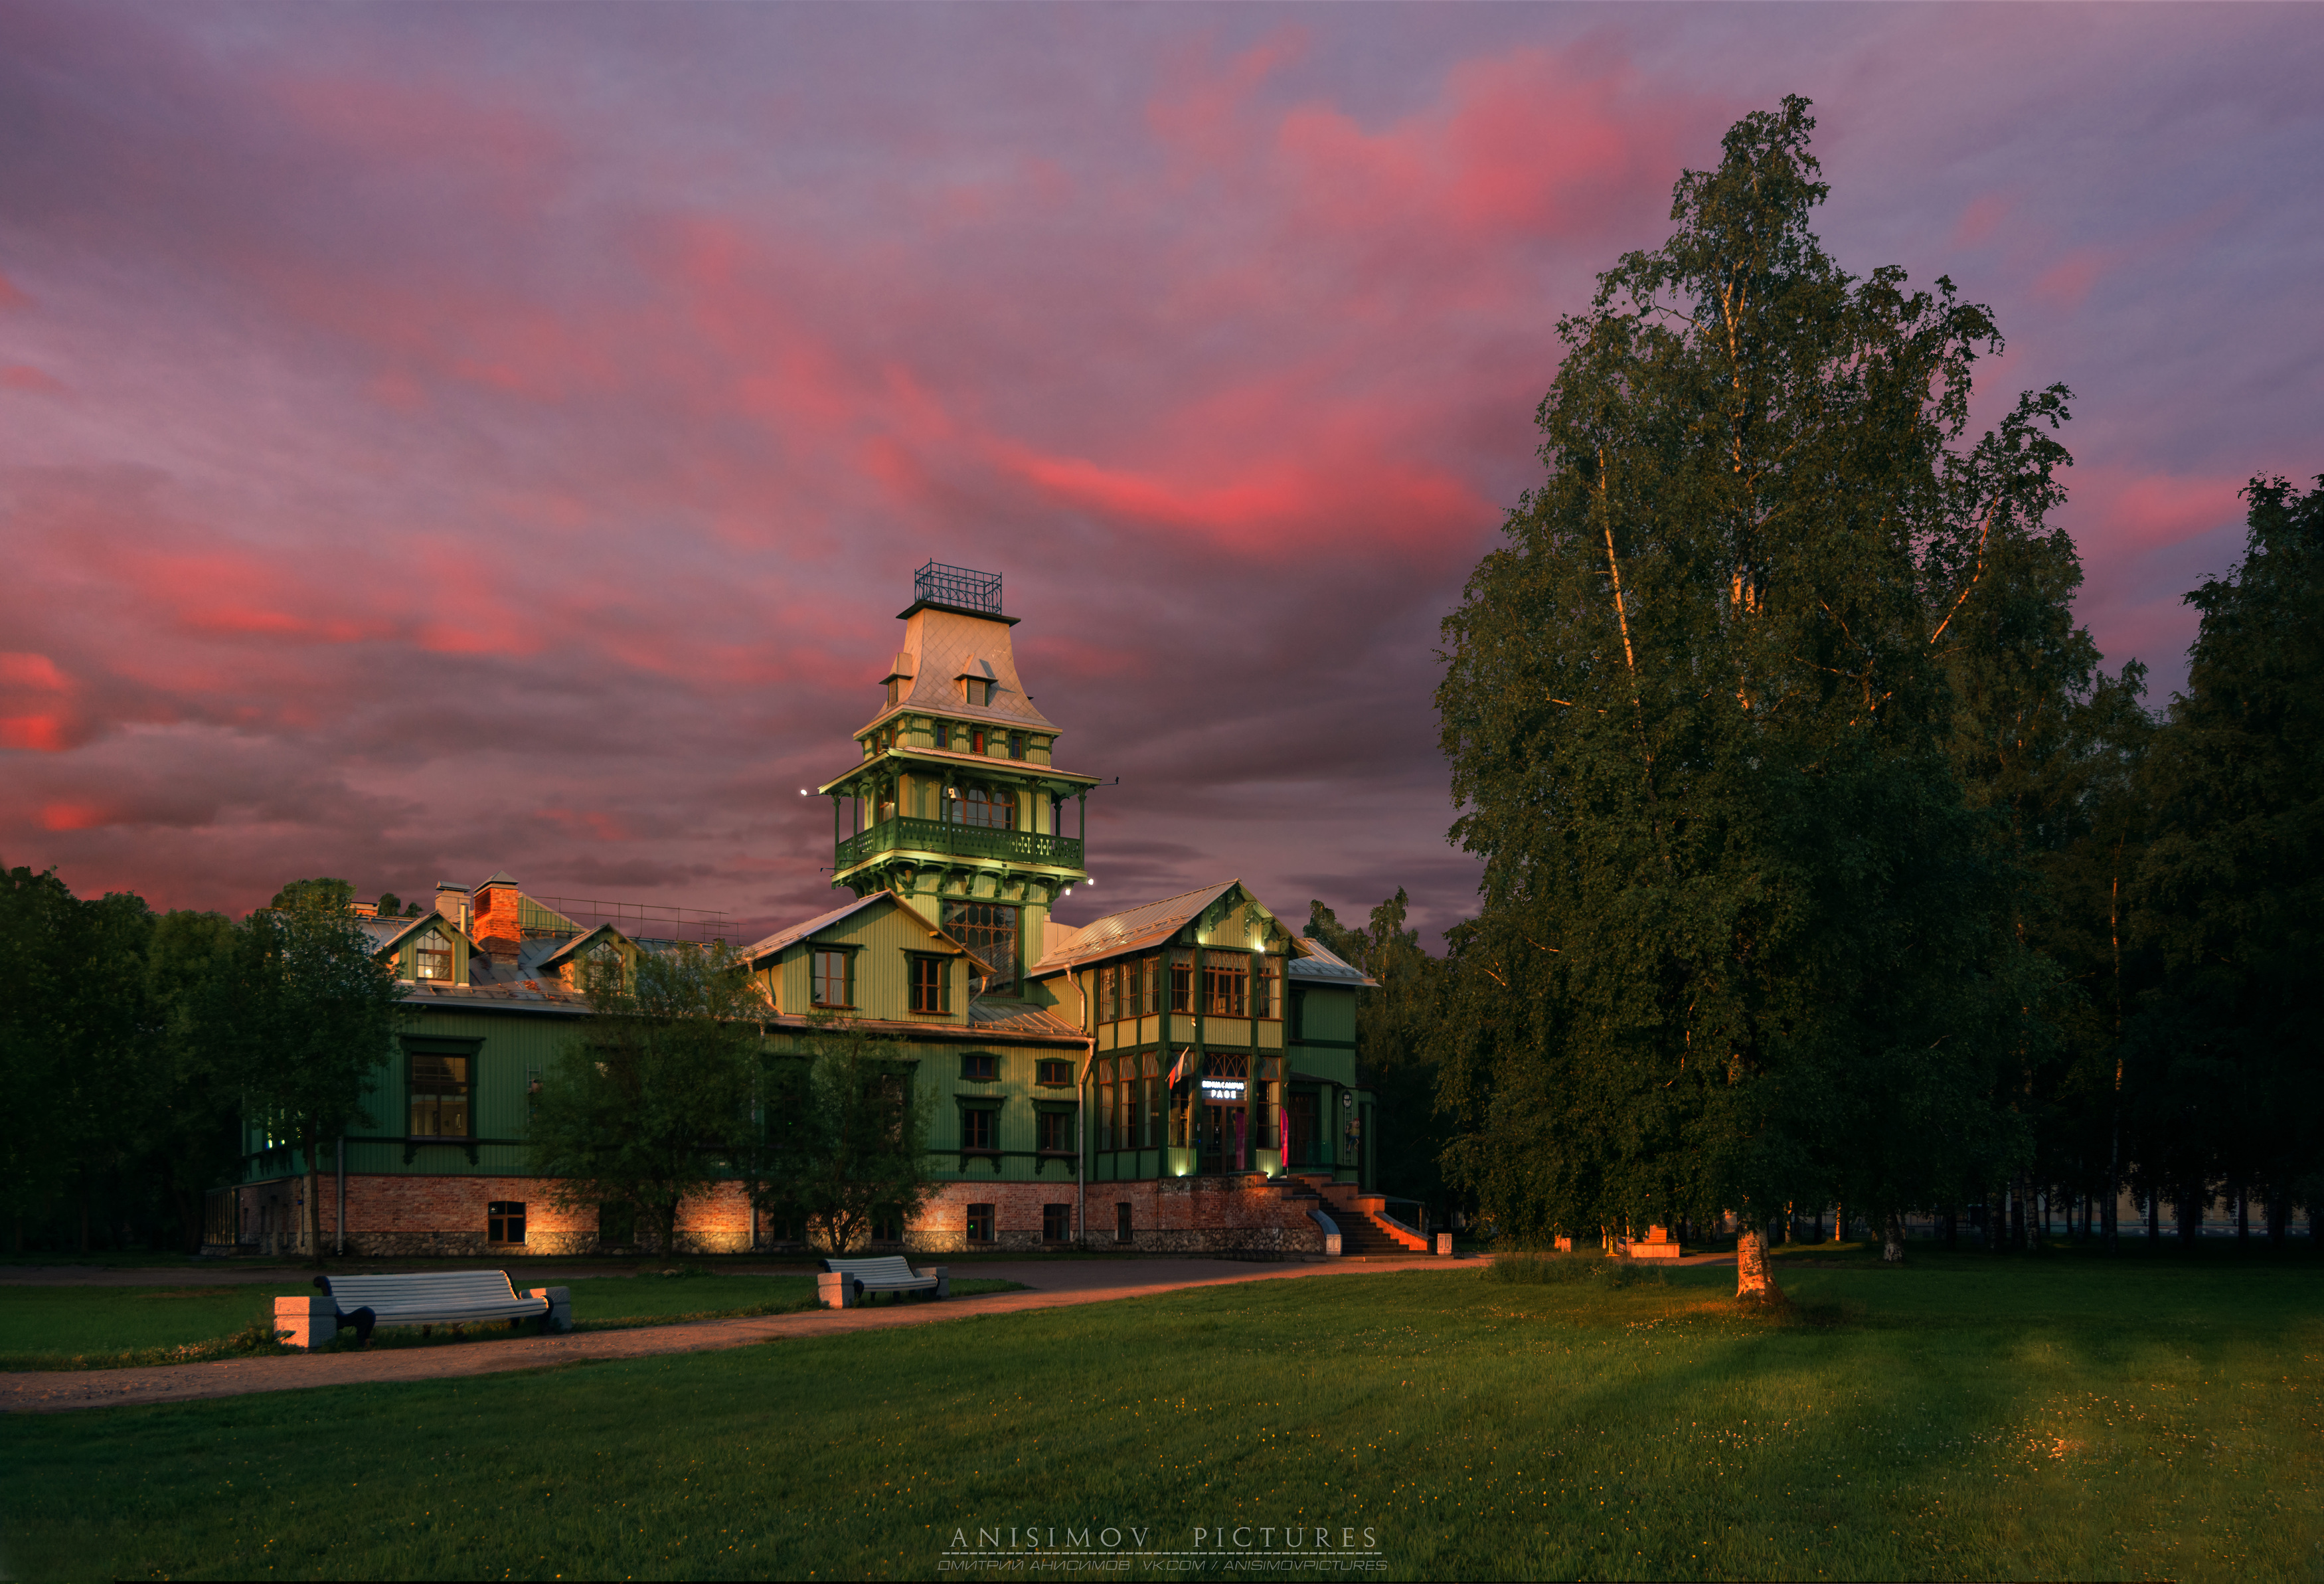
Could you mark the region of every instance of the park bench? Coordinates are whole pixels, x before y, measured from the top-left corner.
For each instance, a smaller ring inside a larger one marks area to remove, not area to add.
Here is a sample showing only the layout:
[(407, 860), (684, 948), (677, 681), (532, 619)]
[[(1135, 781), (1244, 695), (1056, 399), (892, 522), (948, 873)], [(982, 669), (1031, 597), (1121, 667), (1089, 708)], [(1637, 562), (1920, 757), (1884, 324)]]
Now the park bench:
[(856, 1258), (828, 1258), (824, 1261), (825, 1274), (818, 1277), (819, 1296), (825, 1308), (857, 1307), (869, 1296), (883, 1293), (918, 1293), (945, 1300), (949, 1296), (948, 1267), (938, 1266), (917, 1273), (901, 1255)]
[[(569, 1289), (536, 1289), (519, 1294), (504, 1270), (318, 1277), (315, 1283), (325, 1296), (277, 1299), (276, 1330), (289, 1332), (290, 1345), (308, 1348), (334, 1336), (343, 1320), (355, 1324), (366, 1339), (372, 1325), (483, 1324), (539, 1319), (546, 1330), (570, 1330)], [(367, 1310), (371, 1323), (362, 1320)]]

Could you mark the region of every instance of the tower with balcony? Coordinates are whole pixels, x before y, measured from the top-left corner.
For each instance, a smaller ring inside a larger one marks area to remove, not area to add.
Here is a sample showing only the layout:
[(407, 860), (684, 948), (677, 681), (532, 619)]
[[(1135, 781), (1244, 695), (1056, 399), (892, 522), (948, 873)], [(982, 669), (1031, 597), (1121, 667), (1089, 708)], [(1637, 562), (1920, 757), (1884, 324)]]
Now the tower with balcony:
[(856, 734), (857, 763), (818, 790), (834, 800), (835, 884), (862, 895), (889, 890), (967, 947), (979, 959), (978, 988), (985, 994), (1015, 994), (1028, 967), (1041, 957), (1050, 907), (1073, 885), (1087, 880), (1084, 853), (1087, 792), (1098, 778), (1057, 768), (1054, 754), (1060, 729), (1040, 712), (1018, 674), (1010, 637), (1017, 618), (1002, 614), (1001, 577), (930, 561), (916, 574), (915, 600), (899, 617), (905, 625), (902, 644), (885, 671), (881, 707)]

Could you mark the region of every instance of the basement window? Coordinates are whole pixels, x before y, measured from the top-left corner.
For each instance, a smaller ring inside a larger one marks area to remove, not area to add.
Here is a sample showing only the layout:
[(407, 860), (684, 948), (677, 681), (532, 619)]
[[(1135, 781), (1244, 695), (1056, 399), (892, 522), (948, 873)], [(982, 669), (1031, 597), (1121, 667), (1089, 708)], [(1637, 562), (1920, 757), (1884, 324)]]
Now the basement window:
[(488, 1242), (494, 1244), (523, 1244), (526, 1240), (526, 1204), (522, 1201), (491, 1201), (488, 1205)]

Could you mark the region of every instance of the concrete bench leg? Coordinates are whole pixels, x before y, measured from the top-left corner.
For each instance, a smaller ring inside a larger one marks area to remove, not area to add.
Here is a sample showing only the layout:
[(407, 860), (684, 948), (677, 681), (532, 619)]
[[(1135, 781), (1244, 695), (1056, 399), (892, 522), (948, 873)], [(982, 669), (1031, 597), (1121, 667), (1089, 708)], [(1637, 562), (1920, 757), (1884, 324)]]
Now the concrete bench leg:
[(862, 1300), (862, 1288), (860, 1281), (843, 1273), (824, 1273), (817, 1276), (818, 1299), (822, 1307), (836, 1309), (861, 1306)]
[(331, 1340), (337, 1331), (337, 1305), (333, 1297), (278, 1297), (274, 1301), (274, 1327), (279, 1339), (294, 1348), (311, 1350), (316, 1345)]
[(549, 1304), (549, 1311), (540, 1318), (543, 1333), (568, 1333), (572, 1329), (569, 1287), (555, 1287), (529, 1290), (529, 1296), (545, 1300)]
[(933, 1295), (937, 1301), (949, 1298), (949, 1277), (948, 1267), (938, 1266), (918, 1271), (917, 1275), (936, 1277), (937, 1284)]

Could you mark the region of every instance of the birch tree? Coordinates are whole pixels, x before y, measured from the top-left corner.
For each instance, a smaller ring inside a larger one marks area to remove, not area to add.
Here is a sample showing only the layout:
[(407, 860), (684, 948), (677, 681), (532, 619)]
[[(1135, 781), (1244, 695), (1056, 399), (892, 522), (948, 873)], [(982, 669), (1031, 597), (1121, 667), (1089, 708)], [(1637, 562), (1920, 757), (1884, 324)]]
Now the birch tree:
[(1956, 719), (1943, 646), (1985, 577), (1996, 546), (2055, 501), (2067, 392), (2030, 394), (1993, 433), (1964, 446), (1973, 363), (2002, 344), (1988, 310), (1960, 301), (1949, 280), (1918, 291), (1893, 266), (1853, 278), (1829, 258), (1808, 222), (1825, 196), (1802, 98), (1736, 124), (1719, 168), (1679, 179), (1669, 241), (1603, 273), (1590, 310), (1560, 322), (1565, 357), (1538, 414), (1545, 480), (1521, 500), (1444, 627), (1446, 672), (1438, 699), (1462, 845), (1485, 859), (1480, 916), (1453, 935), (1444, 1098), (1461, 1122), (1447, 1163), (1488, 1215), (1521, 1237), (1593, 1238), (1655, 1223), (1738, 1218), (1738, 1295), (1781, 1297), (1766, 1262), (1766, 1227), (1790, 1206), (1827, 1205), (1849, 1180), (1877, 1218), (1927, 1200), (1971, 1165), (2022, 1152), (2022, 1128), (1991, 1106), (1997, 1061), (2028, 1033), (2019, 995), (2027, 967), (2006, 928), (2007, 881), (1946, 753)]

